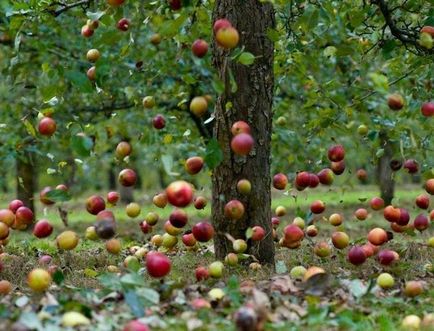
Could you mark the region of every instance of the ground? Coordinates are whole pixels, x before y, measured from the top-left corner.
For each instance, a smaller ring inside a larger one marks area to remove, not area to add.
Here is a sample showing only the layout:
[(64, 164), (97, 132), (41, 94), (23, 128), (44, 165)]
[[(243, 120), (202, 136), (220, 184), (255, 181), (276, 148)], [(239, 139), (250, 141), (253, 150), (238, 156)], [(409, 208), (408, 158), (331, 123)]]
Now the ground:
[[(123, 249), (121, 255), (109, 255), (101, 242), (88, 241), (81, 236), (80, 245), (73, 252), (58, 252), (54, 242), (54, 235), (47, 239), (36, 239), (28, 232), (14, 232), (2, 258), (4, 266), (0, 278), (8, 280), (15, 286), (13, 292), (0, 300), (0, 329), (7, 330), (17, 321), (31, 329), (46, 330), (63, 330), (62, 317), (65, 312), (77, 311), (90, 318), (90, 326), (80, 326), (84, 330), (120, 330), (131, 318), (140, 317), (155, 330), (235, 330), (236, 311), (245, 304), (252, 306), (259, 321), (266, 321), (265, 330), (399, 330), (403, 317), (414, 313), (420, 317), (434, 312), (433, 263), (433, 249), (426, 246), (427, 237), (432, 236), (432, 229), (415, 236), (396, 234), (387, 247), (396, 250), (400, 256), (399, 262), (384, 268), (373, 257), (358, 268), (347, 262), (347, 250), (334, 250), (330, 258), (321, 259), (312, 253), (314, 242), (328, 239), (333, 230), (325, 217), (334, 212), (341, 212), (346, 217), (342, 227), (349, 234), (352, 243), (365, 243), (367, 230), (375, 226), (389, 228), (381, 213), (370, 210), (370, 217), (365, 221), (357, 221), (353, 214), (357, 208), (366, 207), (369, 199), (377, 194), (375, 186), (360, 186), (349, 191), (333, 190), (328, 192), (324, 189), (299, 193), (298, 197), (277, 195), (273, 202), (273, 207), (284, 205), (287, 209), (287, 215), (281, 218), (280, 230), (297, 215), (306, 216), (309, 204), (316, 199), (323, 199), (327, 206), (326, 212), (314, 219), (320, 231), (318, 237), (305, 239), (300, 249), (277, 248), (275, 270), (267, 265), (256, 271), (249, 268), (250, 259), (241, 262), (241, 266), (225, 266), (224, 277), (200, 282), (195, 281), (194, 270), (199, 265), (207, 266), (214, 261), (211, 245), (204, 245), (197, 251), (185, 251), (179, 243), (181, 249), (168, 252), (173, 264), (171, 273), (164, 281), (149, 279), (142, 263), (129, 269), (122, 265), (132, 246), (143, 245), (150, 250), (149, 235), (142, 234), (137, 224), (140, 219), (132, 220), (126, 216), (123, 206), (113, 208), (119, 226), (117, 236), (122, 239)], [(26, 286), (26, 276), (38, 263), (38, 256), (50, 254), (59, 270), (53, 276), (56, 283), (46, 294), (34, 294)], [(81, 234), (94, 222), (94, 217), (84, 211), (82, 198), (68, 203), (63, 207), (69, 210), (69, 227)], [(419, 212), (414, 205), (414, 198), (422, 191), (420, 186), (401, 187), (394, 202), (409, 209), (413, 217)], [(323, 267), (328, 273), (306, 282), (291, 277), (288, 272), (296, 265)], [(423, 294), (415, 298), (407, 298), (402, 292), (405, 282), (411, 280), (422, 280), (426, 289)], [(374, 284), (380, 272), (388, 272), (395, 277), (395, 287), (384, 291)], [(55, 206), (37, 211), (56, 224), (55, 234), (64, 229)], [(141, 217), (151, 210), (158, 211), (162, 220), (168, 217), (171, 209), (158, 210), (143, 199)], [(189, 208), (189, 214), (194, 222), (209, 215), (209, 210), (199, 211)], [(218, 300), (217, 295), (209, 290), (220, 287), (226, 294)], [(108, 265), (118, 266), (120, 273), (107, 272)], [(157, 226), (153, 233), (159, 232), (161, 227)], [(207, 306), (199, 310), (200, 305)]]

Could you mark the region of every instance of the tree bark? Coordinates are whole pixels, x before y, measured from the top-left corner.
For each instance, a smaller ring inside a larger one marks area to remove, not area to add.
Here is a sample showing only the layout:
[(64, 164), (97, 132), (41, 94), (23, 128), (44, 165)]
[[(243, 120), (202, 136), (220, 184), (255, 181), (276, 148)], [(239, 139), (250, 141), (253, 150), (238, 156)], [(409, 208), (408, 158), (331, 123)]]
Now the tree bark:
[(26, 151), (21, 154), (18, 154), (16, 158), (16, 181), (17, 199), (23, 201), (24, 205), (31, 209), (35, 214), (34, 201), (34, 193), (36, 189), (37, 176), (37, 172), (35, 166), (35, 161), (32, 157), (32, 153)]
[[(274, 87), (273, 58), (274, 44), (267, 36), (267, 30), (275, 26), (274, 10), (270, 3), (256, 0), (216, 0), (212, 19), (227, 18), (238, 31), (240, 36), (239, 47), (244, 46), (246, 52), (252, 53), (256, 58), (252, 65), (246, 66), (231, 60), (228, 52), (213, 44), (213, 62), (219, 74), (220, 79), (225, 83), (225, 91), (216, 100), (214, 131), (214, 136), (218, 141), (223, 153), (223, 161), (214, 169), (212, 177), (212, 221), (216, 231), (214, 241), (216, 258), (223, 259), (232, 249), (232, 242), (226, 237), (227, 233), (236, 239), (245, 237), (245, 233), (248, 228), (257, 225), (263, 226), (267, 234), (264, 240), (249, 247), (249, 251), (262, 263), (274, 264), (274, 245), (272, 235), (271, 216), (270, 167), (273, 91)], [(254, 148), (248, 156), (242, 157), (234, 155), (230, 148), (232, 124), (240, 119), (249, 123), (255, 143)], [(233, 199), (239, 199), (245, 206), (245, 214), (241, 220), (233, 221), (224, 217), (224, 204)], [(246, 197), (240, 196), (236, 189), (237, 181), (244, 178), (252, 183), (252, 193)], [(231, 88), (230, 73), (233, 75), (237, 88), (234, 93)]]
[(380, 190), (381, 196), (387, 206), (392, 202), (394, 195), (395, 182), (393, 176), (393, 172), (390, 166), (390, 161), (392, 161), (393, 155), (393, 146), (387, 136), (386, 132), (380, 132), (379, 139), (380, 137), (380, 145), (384, 150), (384, 154), (380, 158), (377, 167), (377, 178)]

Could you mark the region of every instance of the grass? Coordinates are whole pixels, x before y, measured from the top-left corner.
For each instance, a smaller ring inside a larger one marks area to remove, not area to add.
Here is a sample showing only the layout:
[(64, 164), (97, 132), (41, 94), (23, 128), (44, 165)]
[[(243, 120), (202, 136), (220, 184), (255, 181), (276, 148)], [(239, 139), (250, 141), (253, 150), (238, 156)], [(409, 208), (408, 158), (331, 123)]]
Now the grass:
[[(124, 250), (119, 256), (107, 254), (103, 243), (82, 239), (77, 249), (71, 252), (58, 252), (52, 239), (37, 240), (23, 232), (14, 232), (6, 249), (8, 255), (2, 259), (5, 267), (0, 277), (11, 281), (14, 285), (13, 295), (0, 299), (0, 329), (11, 328), (11, 323), (37, 317), (24, 313), (39, 312), (45, 307), (43, 297), (30, 294), (26, 284), (26, 274), (37, 265), (38, 256), (49, 253), (53, 258), (53, 263), (59, 267), (63, 281), (51, 291), (57, 299), (56, 311), (46, 320), (44, 328), (51, 324), (59, 326), (61, 313), (73, 309), (92, 317), (93, 325), (89, 330), (117, 330), (129, 319), (133, 318), (134, 309), (148, 307), (148, 316), (144, 319), (153, 326), (152, 330), (187, 330), (197, 323), (197, 330), (216, 330), (223, 327), (228, 330), (234, 330), (234, 324), (229, 318), (242, 303), (248, 301), (258, 304), (258, 299), (248, 290), (253, 287), (266, 294), (267, 330), (399, 330), (402, 317), (409, 314), (423, 315), (434, 312), (434, 292), (432, 275), (433, 251), (424, 244), (432, 232), (427, 231), (414, 237), (409, 234), (397, 235), (386, 247), (395, 250), (400, 254), (400, 262), (389, 267), (382, 267), (373, 259), (369, 259), (362, 267), (355, 267), (346, 262), (346, 251), (335, 250), (330, 258), (322, 259), (312, 254), (313, 246), (318, 240), (327, 240), (333, 229), (322, 215), (312, 218), (320, 230), (319, 238), (305, 240), (299, 250), (276, 249), (276, 272), (266, 266), (254, 271), (247, 266), (252, 260), (246, 260), (243, 267), (226, 267), (224, 277), (219, 280), (209, 280), (201, 285), (195, 285), (194, 270), (198, 265), (207, 265), (213, 261), (212, 247), (205, 245), (198, 251), (173, 251), (169, 253), (173, 264), (171, 273), (164, 283), (149, 279), (145, 274), (134, 282), (124, 282), (117, 276), (109, 277), (107, 283), (101, 283), (99, 277), (106, 274), (108, 265), (119, 266), (123, 274), (137, 275), (121, 266), (131, 247), (137, 245), (152, 249), (148, 242), (150, 235), (143, 235), (137, 225), (139, 219), (133, 220), (127, 218), (123, 206), (112, 208), (117, 220), (119, 237), (123, 243)], [(300, 193), (296, 196), (276, 194), (273, 200), (273, 208), (280, 205), (287, 207), (288, 214), (282, 218), (281, 229), (297, 214), (306, 215), (311, 202), (321, 198), (327, 205), (326, 215), (335, 212), (343, 213), (345, 220), (340, 228), (349, 234), (353, 243), (366, 242), (366, 230), (375, 226), (388, 226), (381, 212), (372, 212), (366, 221), (357, 221), (353, 215), (355, 209), (366, 206), (370, 198), (377, 195), (376, 187), (362, 186), (361, 188), (343, 191), (323, 189)], [(276, 277), (285, 277), (289, 270), (296, 265), (310, 266), (315, 265), (324, 268), (329, 275), (327, 279), (318, 278), (316, 285), (322, 292), (320, 296), (308, 295), (309, 287), (299, 281), (286, 279), (284, 283)], [(83, 202), (78, 200), (67, 203), (64, 207), (70, 211), (69, 218), (71, 228), (81, 233), (94, 222), (94, 217), (84, 210)], [(210, 310), (193, 310), (190, 303), (196, 297), (207, 297), (207, 292), (214, 287), (224, 288), (226, 298), (219, 302), (211, 302), (214, 308)], [(413, 217), (418, 210), (413, 207), (413, 200), (421, 191), (419, 187), (410, 186), (397, 192), (396, 203), (409, 209)], [(414, 279), (426, 281), (426, 293), (414, 299), (403, 297), (401, 290), (405, 282)], [(382, 291), (374, 286), (376, 277), (385, 270), (396, 278), (396, 287), (389, 291)], [(54, 207), (38, 210), (38, 214), (54, 221), (56, 234), (64, 228)], [(30, 302), (23, 310), (9, 303), (25, 295), (30, 296)], [(195, 220), (208, 217), (209, 207), (202, 212), (189, 208), (189, 215)], [(150, 292), (156, 289), (160, 296), (160, 304), (154, 305), (148, 303)], [(149, 211), (156, 211), (149, 203), (143, 200), (141, 218)], [(105, 296), (114, 294), (113, 289), (125, 297), (101, 302)], [(271, 290), (277, 286), (289, 286), (292, 290), (288, 293)], [(169, 207), (158, 211), (162, 220), (166, 219), (170, 212)], [(362, 295), (357, 291), (361, 288), (368, 292)], [(139, 296), (146, 291), (145, 299)]]

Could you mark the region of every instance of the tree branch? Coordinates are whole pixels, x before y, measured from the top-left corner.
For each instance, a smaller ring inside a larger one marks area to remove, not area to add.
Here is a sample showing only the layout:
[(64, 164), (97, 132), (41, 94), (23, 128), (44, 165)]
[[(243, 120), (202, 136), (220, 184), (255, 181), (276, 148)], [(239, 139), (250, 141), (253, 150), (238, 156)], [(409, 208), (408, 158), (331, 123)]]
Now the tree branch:
[(412, 29), (411, 28), (405, 29), (399, 28), (397, 24), (392, 15), (393, 11), (398, 8), (393, 9), (393, 10), (389, 8), (385, 0), (371, 0), (371, 3), (377, 5), (381, 13), (384, 18), (385, 22), (391, 33), (394, 37), (400, 41), (405, 45), (410, 45), (414, 47), (419, 54), (423, 54), (430, 55), (434, 54), (434, 50), (432, 49), (430, 50), (426, 48), (421, 46), (418, 41), (419, 37), (419, 32), (416, 28)]
[(48, 10), (52, 15), (56, 17), (60, 15), (64, 12), (76, 7), (78, 7), (80, 6), (87, 9), (93, 0), (81, 0), (70, 4), (59, 3), (55, 3), (62, 6), (63, 7), (56, 10)]

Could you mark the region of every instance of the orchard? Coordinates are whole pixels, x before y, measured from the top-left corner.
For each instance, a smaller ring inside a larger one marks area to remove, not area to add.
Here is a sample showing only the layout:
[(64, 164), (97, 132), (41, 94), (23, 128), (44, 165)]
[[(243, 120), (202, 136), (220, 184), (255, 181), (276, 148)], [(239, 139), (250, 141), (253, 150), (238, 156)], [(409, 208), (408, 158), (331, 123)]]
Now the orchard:
[(219, 330), (255, 331), (270, 330), (434, 330), (434, 141), (433, 134), (434, 10), (429, 1), (415, 0), (324, 1), (244, 0), (167, 0), (145, 1), (122, 0), (0, 1), (0, 165), (0, 330)]

